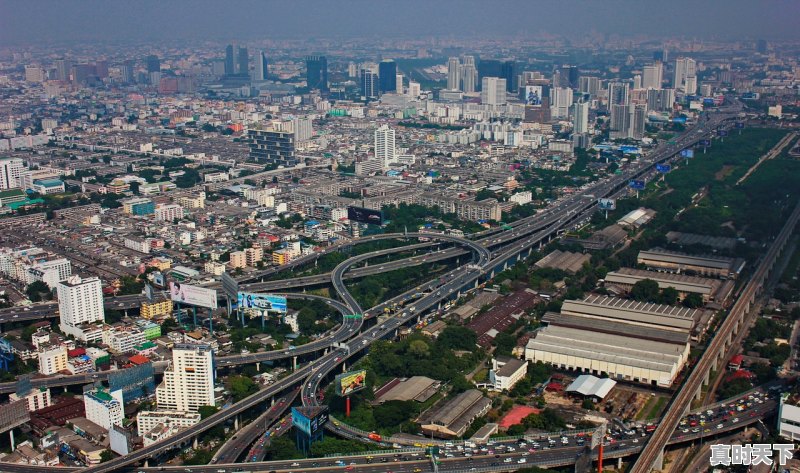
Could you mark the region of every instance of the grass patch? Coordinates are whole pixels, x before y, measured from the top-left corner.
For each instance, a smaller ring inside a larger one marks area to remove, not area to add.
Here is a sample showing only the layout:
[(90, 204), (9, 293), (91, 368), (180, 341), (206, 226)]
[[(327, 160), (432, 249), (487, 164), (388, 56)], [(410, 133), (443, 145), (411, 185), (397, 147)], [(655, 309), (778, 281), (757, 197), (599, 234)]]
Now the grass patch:
[(656, 418), (660, 415), (659, 414), (667, 402), (667, 398), (659, 396), (652, 396), (647, 402), (637, 415), (636, 418), (638, 420), (648, 420)]

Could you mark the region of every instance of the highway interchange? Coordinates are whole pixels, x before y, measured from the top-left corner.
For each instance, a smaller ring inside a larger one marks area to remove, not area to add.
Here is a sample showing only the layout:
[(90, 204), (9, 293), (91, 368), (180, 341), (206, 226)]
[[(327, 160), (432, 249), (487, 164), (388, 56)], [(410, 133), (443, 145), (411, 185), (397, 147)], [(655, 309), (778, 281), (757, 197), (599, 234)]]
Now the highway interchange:
[[(122, 457), (84, 469), (91, 472), (114, 472), (153, 458), (164, 451), (188, 443), (199, 434), (218, 424), (282, 395), (296, 386), (302, 386), (301, 397), (305, 405), (316, 403), (316, 393), (323, 381), (349, 359), (378, 339), (393, 336), (395, 330), (446, 300), (451, 300), (512, 264), (519, 258), (527, 256), (532, 248), (587, 220), (594, 210), (597, 198), (609, 196), (624, 190), (629, 180), (651, 173), (653, 164), (671, 159), (681, 150), (716, 130), (724, 121), (735, 117), (741, 107), (733, 106), (731, 111), (714, 113), (706, 121), (687, 131), (668, 145), (655, 150), (624, 173), (596, 183), (584, 189), (583, 193), (560, 199), (551, 208), (531, 217), (514, 222), (511, 230), (482, 232), (480, 241), (432, 233), (414, 233), (390, 235), (378, 235), (357, 240), (354, 244), (386, 238), (428, 238), (452, 243), (471, 251), (472, 261), (443, 277), (432, 280), (420, 286), (425, 290), (424, 296), (405, 306), (402, 310), (368, 329), (362, 329), (363, 321), (381, 314), (387, 303), (365, 312), (347, 290), (344, 282), (345, 274), (355, 265), (374, 257), (372, 253), (356, 256), (338, 265), (329, 275), (332, 286), (344, 303), (326, 300), (343, 314), (364, 314), (364, 317), (345, 317), (341, 327), (331, 336), (291, 350), (279, 350), (265, 353), (217, 358), (218, 366), (227, 366), (293, 357), (305, 354), (320, 353), (314, 362), (301, 366), (280, 381), (205, 419), (198, 424), (171, 437)], [(48, 387), (82, 382), (62, 377), (37, 381)], [(475, 464), (466, 463), (458, 467), (511, 469), (501, 465), (491, 465), (493, 458)], [(272, 269), (248, 278), (257, 280), (279, 271)], [(248, 471), (272, 471), (262, 469), (259, 462), (246, 465)], [(386, 471), (385, 467), (365, 466), (358, 471)], [(455, 459), (445, 458), (439, 469), (449, 469), (449, 463), (456, 463)], [(188, 471), (218, 471), (224, 468), (202, 470), (209, 467), (189, 467)], [(296, 262), (293, 266), (309, 262), (319, 255)], [(399, 466), (392, 471), (411, 471), (422, 466), (409, 466), (410, 470), (402, 470)], [(343, 431), (343, 436), (358, 435), (356, 431)], [(292, 297), (312, 297), (293, 293)], [(9, 386), (0, 385), (6, 393)], [(282, 470), (276, 466), (266, 466), (273, 469)], [(287, 470), (298, 470), (290, 465)]]

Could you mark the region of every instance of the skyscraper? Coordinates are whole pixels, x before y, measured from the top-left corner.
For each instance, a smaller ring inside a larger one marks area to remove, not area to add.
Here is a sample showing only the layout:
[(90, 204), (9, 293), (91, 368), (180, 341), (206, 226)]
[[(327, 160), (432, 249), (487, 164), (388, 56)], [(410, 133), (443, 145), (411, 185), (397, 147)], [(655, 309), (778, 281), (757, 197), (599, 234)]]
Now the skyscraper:
[(625, 82), (610, 82), (608, 86), (608, 106), (610, 111), (612, 105), (626, 105), (628, 102), (628, 94), (629, 84)]
[(248, 51), (246, 47), (238, 47), (237, 68), (237, 73), (242, 76), (249, 76), (249, 60)]
[(167, 409), (188, 412), (197, 412), (201, 406), (215, 406), (214, 385), (214, 359), (212, 347), (206, 344), (175, 344), (172, 351), (172, 362), (164, 373), (163, 381), (156, 389), (156, 400), (159, 409)]
[(674, 89), (651, 89), (647, 91), (647, 109), (650, 110), (660, 112), (667, 112), (671, 111), (675, 100), (675, 94)]
[(403, 84), (404, 77), (403, 74), (396, 74), (396, 87), (395, 92), (398, 94), (403, 94), (404, 91)]
[(555, 87), (551, 90), (551, 118), (565, 119), (568, 118), (570, 108), (573, 103), (573, 92), (571, 88)]
[(573, 123), (573, 132), (576, 134), (588, 133), (588, 127), (589, 104), (585, 102), (581, 101), (573, 105), (574, 110)]
[(685, 90), (685, 82), (687, 77), (696, 77), (696, 61), (690, 58), (676, 58), (673, 83), (673, 88)]
[(367, 99), (376, 99), (379, 95), (379, 86), (378, 77), (369, 69), (362, 69), (361, 72), (360, 84), (361, 88), (361, 95)]
[(122, 82), (127, 84), (131, 84), (135, 82), (134, 76), (135, 66), (134, 62), (131, 60), (125, 60), (120, 67), (120, 73)]
[(254, 80), (259, 81), (264, 81), (268, 79), (268, 61), (264, 51), (260, 51), (256, 58), (256, 67), (254, 73)]
[(234, 57), (234, 50), (233, 45), (228, 44), (226, 47), (225, 53), (224, 72), (225, 76), (230, 76), (235, 74)]
[(22, 173), (25, 169), (23, 160), (19, 158), (6, 158), (4, 159), (0, 159), (0, 190), (6, 190), (21, 187), (21, 177)]
[(504, 105), (506, 102), (506, 79), (495, 77), (484, 77), (482, 81), (481, 104), (498, 105)]
[(55, 61), (56, 73), (56, 79), (62, 81), (70, 81), (70, 70), (72, 66), (72, 61), (65, 59), (59, 59)]
[(663, 67), (661, 62), (656, 62), (652, 65), (643, 67), (643, 73), (642, 88), (647, 89), (659, 89), (662, 87), (663, 71)]
[(610, 82), (608, 86), (608, 108), (610, 116), (610, 129), (612, 138), (627, 138), (627, 131), (629, 127), (628, 98), (629, 83), (625, 82)]
[(458, 57), (450, 57), (448, 60), (448, 65), (447, 90), (460, 90), (460, 62)]
[(155, 72), (160, 72), (160, 61), (158, 57), (154, 55), (148, 55), (145, 59), (146, 68), (148, 73)]
[[(57, 291), (59, 307), (60, 328), (63, 333), (85, 340), (85, 335), (81, 325), (96, 322), (104, 322), (104, 309), (101, 280), (96, 277), (82, 279), (79, 275), (73, 275), (66, 280), (58, 283), (56, 287)], [(103, 334), (98, 334), (99, 339)]]
[(384, 93), (388, 92), (392, 93), (396, 91), (397, 87), (396, 83), (397, 77), (397, 69), (395, 61), (390, 59), (385, 59), (379, 65), (379, 76), (380, 92)]
[(501, 77), (506, 80), (506, 90), (511, 93), (515, 92), (517, 84), (517, 79), (515, 71), (515, 65), (514, 61), (505, 61), (501, 66)]
[(384, 124), (382, 126), (375, 130), (374, 135), (375, 158), (381, 162), (383, 169), (387, 169), (391, 163), (396, 162), (395, 131)]
[(461, 70), (462, 90), (466, 93), (472, 93), (476, 91), (477, 73), (477, 69), (475, 65), (475, 60), (474, 56), (465, 56), (463, 66), (462, 64)]
[(308, 88), (312, 90), (317, 89), (324, 92), (328, 92), (328, 79), (327, 58), (324, 56), (308, 56), (306, 59), (306, 65), (307, 69), (306, 74), (307, 84)]
[(579, 79), (579, 85), (578, 89), (580, 93), (589, 94), (593, 97), (596, 97), (600, 89), (600, 80), (598, 77), (590, 76), (581, 76)]

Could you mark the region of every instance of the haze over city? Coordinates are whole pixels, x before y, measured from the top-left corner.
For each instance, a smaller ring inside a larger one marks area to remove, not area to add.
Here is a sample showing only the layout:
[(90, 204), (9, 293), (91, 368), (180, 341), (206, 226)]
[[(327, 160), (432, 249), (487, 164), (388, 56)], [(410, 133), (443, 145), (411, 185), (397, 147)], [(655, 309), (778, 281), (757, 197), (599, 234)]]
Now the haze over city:
[(116, 472), (246, 473), (681, 472), (794, 471), (800, 469), (796, 441), (800, 436), (800, 62), (799, 3), (792, 1), (385, 1), (77, 2), (0, 0), (0, 471), (13, 473)]

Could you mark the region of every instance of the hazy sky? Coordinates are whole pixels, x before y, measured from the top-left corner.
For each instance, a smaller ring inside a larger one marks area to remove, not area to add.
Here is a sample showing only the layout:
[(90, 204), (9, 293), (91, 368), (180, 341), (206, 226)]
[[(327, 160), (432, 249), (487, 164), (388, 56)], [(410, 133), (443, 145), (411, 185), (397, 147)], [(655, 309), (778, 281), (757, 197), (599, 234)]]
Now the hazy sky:
[(188, 1), (166, 0), (0, 0), (0, 44), (6, 45), (45, 41), (134, 41), (200, 39), (245, 39), (384, 35), (395, 37), (454, 35), (508, 36), (528, 31), (558, 33), (571, 37), (589, 30), (605, 33), (652, 34), (658, 36), (735, 39), (739, 38), (800, 39), (800, 0), (480, 0), (267, 0), (261, 1), (205, 0)]

